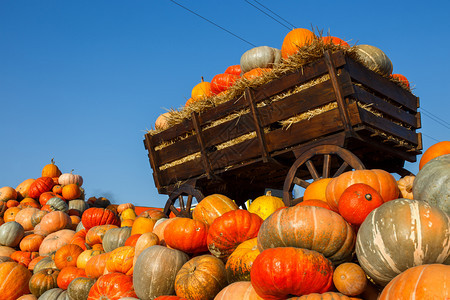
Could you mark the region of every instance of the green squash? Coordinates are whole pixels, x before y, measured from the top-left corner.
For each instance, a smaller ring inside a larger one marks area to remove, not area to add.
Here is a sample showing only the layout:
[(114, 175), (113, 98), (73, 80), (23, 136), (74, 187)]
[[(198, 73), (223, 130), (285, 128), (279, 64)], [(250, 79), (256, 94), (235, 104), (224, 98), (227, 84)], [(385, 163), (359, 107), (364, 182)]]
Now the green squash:
[(415, 199), (422, 200), (438, 207), (450, 215), (450, 154), (446, 154), (433, 159), (424, 165), (417, 175), (413, 183), (413, 195)]
[(273, 66), (281, 61), (281, 50), (274, 48), (266, 46), (256, 47), (251, 49), (247, 51), (241, 56), (240, 63), (242, 73), (245, 73), (253, 69), (258, 68), (272, 68)]

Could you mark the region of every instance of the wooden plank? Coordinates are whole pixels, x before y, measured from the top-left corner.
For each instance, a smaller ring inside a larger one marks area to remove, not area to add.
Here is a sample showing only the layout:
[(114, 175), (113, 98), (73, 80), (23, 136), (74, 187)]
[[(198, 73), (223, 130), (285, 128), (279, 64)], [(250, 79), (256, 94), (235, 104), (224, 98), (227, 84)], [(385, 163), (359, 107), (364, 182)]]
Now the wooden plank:
[(361, 120), (362, 120), (364, 124), (367, 124), (376, 128), (382, 131), (397, 137), (413, 144), (414, 145), (418, 145), (417, 134), (413, 131), (396, 124), (384, 118), (378, 117), (373, 114), (372, 113), (361, 108), (359, 108)]
[[(262, 128), (278, 121), (286, 119), (295, 115), (321, 106), (329, 103), (335, 100), (335, 94), (330, 80), (328, 80), (280, 100), (272, 103), (267, 106), (259, 107), (257, 111)], [(247, 113), (234, 119), (202, 131), (203, 139), (205, 143), (205, 148), (209, 148), (255, 130), (253, 117), (251, 113)], [(201, 151), (195, 136), (192, 136), (168, 146), (157, 152), (161, 164), (168, 163), (189, 155)], [(346, 96), (354, 93), (353, 87), (348, 74), (345, 73), (338, 77), (339, 84), (342, 86), (343, 94)]]
[(344, 128), (347, 133), (351, 131), (352, 129), (349, 118), (347, 110), (347, 104), (345, 100), (344, 101), (344, 96), (340, 84), (338, 83), (335, 66), (330, 56), (330, 52), (328, 49), (324, 54), (324, 60), (327, 66), (328, 71), (333, 87), (338, 106), (339, 111), (344, 127)]
[(144, 145), (148, 152), (149, 161), (152, 168), (154, 172), (153, 171), (153, 176), (156, 188), (160, 188), (160, 177), (159, 175), (157, 166), (159, 165), (159, 161), (153, 147), (152, 141), (152, 137), (148, 132), (145, 136)]
[(211, 179), (211, 167), (208, 159), (208, 155), (205, 149), (205, 147), (202, 135), (201, 129), (199, 124), (198, 115), (197, 113), (193, 112), (192, 114), (192, 118), (194, 129), (195, 127), (197, 141), (200, 147), (201, 156), (202, 162), (206, 175), (208, 179)]
[(260, 123), (260, 122), (256, 105), (253, 101), (252, 93), (250, 89), (247, 89), (244, 94), (247, 99), (248, 102), (251, 109), (251, 114), (253, 118), (254, 126), (257, 137), (260, 147), (263, 162), (267, 163), (268, 159), (269, 155), (268, 156), (267, 148), (264, 135), (264, 130)]
[(410, 113), (395, 106), (374, 95), (370, 93), (358, 86), (354, 86), (355, 94), (356, 99), (366, 104), (371, 105), (376, 109), (389, 116), (397, 120), (402, 122), (415, 128), (420, 128), (415, 115)]
[(193, 131), (192, 123), (190, 119), (186, 119), (180, 123), (173, 126), (165, 130), (153, 135), (153, 139), (154, 145), (158, 145), (165, 141), (169, 141), (176, 138), (177, 137), (182, 136), (189, 132)]
[(422, 138), (422, 133), (419, 132), (418, 135), (418, 143), (417, 150), (419, 150), (419, 151), (423, 149)]
[(418, 101), (417, 97), (410, 92), (402, 88), (389, 80), (374, 72), (366, 68), (360, 64), (348, 57), (346, 57), (347, 63), (345, 67), (348, 71), (353, 79), (359, 82), (365, 86), (379, 93), (401, 105), (407, 108), (413, 112), (417, 112), (417, 105)]
[(415, 118), (416, 116), (416, 123), (417, 121), (416, 129), (420, 129), (422, 127), (421, 120), (421, 116), (420, 112), (417, 112)]

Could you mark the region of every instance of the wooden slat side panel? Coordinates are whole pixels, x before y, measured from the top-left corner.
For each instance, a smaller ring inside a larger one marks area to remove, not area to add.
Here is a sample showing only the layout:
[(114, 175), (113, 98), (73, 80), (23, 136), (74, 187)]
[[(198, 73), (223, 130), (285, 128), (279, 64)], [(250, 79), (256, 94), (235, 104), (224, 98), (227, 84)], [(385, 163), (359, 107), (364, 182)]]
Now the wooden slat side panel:
[(378, 117), (370, 112), (363, 109), (359, 108), (361, 119), (363, 123), (369, 125), (382, 131), (390, 134), (415, 145), (418, 145), (418, 137), (415, 131), (409, 130), (388, 120), (384, 118)]
[[(260, 119), (261, 126), (265, 127), (275, 122), (286, 119), (293, 116), (335, 101), (335, 94), (330, 80), (323, 82), (278, 101), (274, 102), (267, 106), (257, 108), (258, 115)], [(254, 119), (250, 112), (234, 119), (202, 131), (204, 143), (206, 148), (228, 141), (250, 132), (255, 131)], [(157, 152), (161, 164), (168, 163), (201, 150), (195, 137), (191, 136), (166, 147)], [(346, 72), (337, 78), (343, 89), (344, 96), (353, 94), (353, 87), (349, 76)]]
[[(292, 125), (287, 129), (280, 129), (270, 132), (266, 135), (269, 151), (270, 152), (293, 146), (293, 144), (299, 144), (315, 138), (319, 138), (337, 131), (343, 130), (343, 124), (338, 109), (333, 109), (333, 110), (323, 113), (309, 120), (301, 121)], [(353, 103), (348, 106), (350, 120), (353, 126), (359, 124), (361, 121), (358, 115), (358, 111), (355, 103)]]
[(355, 94), (356, 99), (366, 104), (370, 105), (376, 109), (389, 116), (395, 119), (415, 128), (419, 128), (419, 124), (417, 122), (416, 116), (393, 105), (376, 96), (357, 86), (354, 86)]
[[(314, 78), (322, 75), (327, 73), (328, 69), (323, 59), (319, 59), (297, 71), (267, 83), (263, 86), (256, 89), (254, 93), (255, 102), (258, 102), (281, 92), (291, 87), (308, 81)], [(340, 51), (331, 55), (332, 60), (337, 68), (342, 66), (346, 63), (344, 53)]]
[(417, 110), (417, 97), (408, 91), (405, 90), (389, 80), (379, 75), (374, 72), (369, 70), (360, 64), (347, 57), (346, 58), (347, 63), (345, 68), (349, 71), (351, 77), (365, 86), (373, 90), (374, 90), (390, 99), (414, 112), (418, 111)]
[(194, 178), (195, 177), (203, 174), (203, 167), (202, 162), (200, 157), (189, 161), (182, 164), (163, 170), (158, 173), (160, 173), (161, 185), (166, 186), (171, 185), (169, 184), (174, 184), (179, 181), (184, 181), (190, 178)]

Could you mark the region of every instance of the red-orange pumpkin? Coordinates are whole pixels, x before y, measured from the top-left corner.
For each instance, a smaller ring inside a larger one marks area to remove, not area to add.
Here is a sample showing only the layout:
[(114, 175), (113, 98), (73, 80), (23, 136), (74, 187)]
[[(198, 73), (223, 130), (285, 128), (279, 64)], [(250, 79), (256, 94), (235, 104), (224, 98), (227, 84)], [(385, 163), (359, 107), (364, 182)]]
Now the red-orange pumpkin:
[(257, 214), (251, 213), (246, 210), (239, 209), (230, 211), (215, 219), (208, 231), (207, 242), (209, 251), (218, 258), (227, 258), (236, 248), (239, 244), (245, 241), (256, 237), (263, 221)]
[(345, 220), (351, 224), (360, 226), (370, 212), (376, 208), (383, 204), (383, 200), (380, 194), (374, 189), (370, 186), (366, 184), (362, 183), (358, 183), (350, 186), (343, 192), (339, 200), (338, 207), (339, 213)]
[(232, 65), (228, 67), (227, 68), (224, 73), (236, 75), (240, 76), (241, 72), (241, 68), (240, 64), (236, 65)]
[(374, 169), (372, 170), (358, 170), (346, 172), (337, 177), (332, 179), (327, 186), (326, 193), (327, 202), (332, 210), (338, 211), (338, 206), (339, 198), (347, 187), (356, 183), (364, 183), (370, 186), (379, 192), (384, 202), (399, 198), (399, 190), (395, 178), (389, 173), (380, 169)]
[(200, 221), (187, 218), (176, 218), (166, 226), (164, 233), (166, 244), (171, 247), (188, 253), (199, 253), (204, 252), (208, 250), (207, 244), (207, 240), (208, 228), (205, 224)]
[(23, 295), (30, 293), (28, 283), (32, 275), (30, 271), (25, 267), (15, 262), (5, 262), (0, 264), (0, 294), (3, 299), (16, 299)]
[(53, 179), (50, 177), (41, 177), (37, 179), (30, 185), (28, 192), (28, 197), (34, 198), (35, 199), (39, 199), (39, 197), (42, 193), (46, 192), (51, 191), (52, 187), (55, 185)]
[(119, 273), (111, 273), (99, 277), (91, 289), (88, 296), (88, 300), (104, 300), (102, 299), (117, 300), (126, 297), (137, 297), (137, 296), (134, 290), (132, 277)]
[(97, 255), (91, 258), (86, 264), (85, 270), (86, 274), (89, 278), (99, 278), (104, 273), (106, 266), (107, 259), (108, 259), (111, 253), (112, 252), (108, 252)]
[(62, 195), (64, 199), (68, 200), (72, 200), (77, 199), (81, 196), (82, 192), (80, 188), (77, 184), (71, 183), (73, 184), (64, 185), (62, 188)]
[(279, 247), (265, 250), (256, 258), (253, 264), (251, 272), (251, 282), (258, 295), (265, 299), (285, 299), (290, 295), (300, 296), (311, 293), (323, 293), (331, 290), (333, 269), (331, 262), (321, 254), (317, 252), (305, 249), (289, 247)]
[(41, 235), (37, 234), (31, 234), (26, 236), (20, 241), (20, 242), (19, 246), (22, 251), (28, 251), (32, 252), (39, 251), (39, 248), (41, 244), (45, 237)]
[(215, 75), (211, 81), (211, 89), (212, 93), (217, 95), (218, 94), (226, 90), (232, 86), (240, 76), (227, 73), (222, 73), (224, 74), (219, 74)]
[(332, 44), (345, 47), (349, 47), (349, 44), (343, 40), (337, 37), (329, 36), (323, 36), (321, 38), (324, 44)]
[(110, 224), (120, 226), (120, 220), (118, 216), (112, 211), (108, 209), (102, 208), (93, 207), (84, 211), (82, 216), (81, 221), (85, 229), (88, 230), (93, 227), (99, 225)]
[(64, 290), (66, 290), (72, 280), (79, 277), (86, 277), (86, 275), (85, 270), (73, 266), (69, 266), (62, 269), (61, 268), (59, 275), (58, 273), (57, 282), (58, 287)]
[(65, 267), (72, 266), (76, 266), (78, 256), (83, 252), (83, 250), (80, 246), (73, 244), (67, 244), (58, 249), (55, 254), (54, 259), (56, 267), (61, 270)]

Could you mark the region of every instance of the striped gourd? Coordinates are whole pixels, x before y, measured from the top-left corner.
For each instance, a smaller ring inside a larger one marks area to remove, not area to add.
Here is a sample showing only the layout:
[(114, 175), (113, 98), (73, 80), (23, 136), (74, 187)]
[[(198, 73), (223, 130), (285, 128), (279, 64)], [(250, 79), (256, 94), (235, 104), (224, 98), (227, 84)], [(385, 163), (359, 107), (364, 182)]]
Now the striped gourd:
[(385, 203), (371, 212), (362, 224), (357, 234), (356, 249), (357, 257), (361, 266), (369, 277), (373, 279), (377, 284), (384, 286), (397, 275), (409, 268), (425, 264), (442, 263), (450, 256), (450, 217), (440, 209), (423, 201), (404, 199), (397, 199)]

